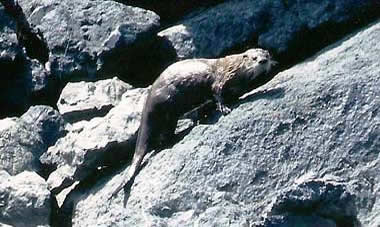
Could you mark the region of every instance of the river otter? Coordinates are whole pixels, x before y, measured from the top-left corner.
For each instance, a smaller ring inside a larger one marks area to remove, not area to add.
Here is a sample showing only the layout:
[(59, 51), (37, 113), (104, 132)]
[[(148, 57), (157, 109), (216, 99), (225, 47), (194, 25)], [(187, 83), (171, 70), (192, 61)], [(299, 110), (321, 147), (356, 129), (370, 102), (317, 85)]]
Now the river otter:
[(147, 153), (152, 150), (154, 145), (164, 139), (170, 138), (174, 133), (179, 117), (196, 107), (211, 99), (215, 100), (217, 104), (217, 108), (224, 114), (230, 113), (230, 109), (225, 105), (226, 101), (236, 99), (252, 89), (254, 86), (253, 82), (259, 76), (267, 74), (276, 63), (271, 57), (268, 51), (260, 49), (249, 49), (243, 53), (228, 56), (218, 59), (193, 59), (180, 61), (169, 66), (156, 80), (152, 86), (143, 109), (141, 122), (136, 144), (135, 152), (124, 183), (117, 188), (112, 195), (113, 197), (122, 189), (125, 184), (132, 182), (141, 165), (142, 160)]

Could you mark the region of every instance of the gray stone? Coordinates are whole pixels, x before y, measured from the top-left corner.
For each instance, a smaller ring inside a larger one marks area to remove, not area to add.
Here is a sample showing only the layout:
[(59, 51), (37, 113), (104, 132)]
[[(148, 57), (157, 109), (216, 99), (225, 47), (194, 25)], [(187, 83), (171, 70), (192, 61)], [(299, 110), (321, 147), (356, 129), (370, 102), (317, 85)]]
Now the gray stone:
[(76, 82), (68, 83), (62, 91), (59, 99), (57, 105), (59, 111), (65, 119), (71, 122), (82, 120), (90, 120), (91, 118), (103, 116), (108, 113), (108, 111), (117, 105), (121, 100), (122, 94), (133, 87), (116, 78), (94, 82)]
[(161, 18), (163, 20), (168, 23), (175, 21), (182, 17), (188, 13), (199, 8), (209, 7), (216, 4), (225, 1), (223, 0), (166, 0), (142, 0), (138, 1), (130, 0), (118, 0), (127, 5), (131, 5), (151, 10), (157, 13)]
[(7, 225), (11, 226), (24, 227), (36, 226), (45, 227), (50, 226), (50, 216), (52, 212), (52, 200), (50, 192), (47, 188), (47, 185), (43, 178), (32, 172), (24, 172), (12, 177), (5, 171), (0, 171), (1, 180), (0, 187), (0, 226)]
[(2, 83), (0, 83), (0, 104), (2, 108), (0, 112), (0, 117), (4, 117), (10, 115), (10, 113), (19, 112), (25, 109), (27, 105), (25, 86), (24, 80), (22, 78), (22, 70), (20, 71), (22, 67), (22, 61), (26, 57), (21, 47), (19, 46), (15, 31), (15, 24), (5, 12), (3, 7), (0, 3), (0, 63)]
[(38, 155), (42, 154), (43, 151), (47, 149), (43, 143), (42, 138), (38, 135), (34, 134), (31, 126), (26, 124), (19, 123), (14, 126), (0, 132), (0, 169), (7, 171), (10, 175), (15, 175), (25, 170), (38, 171), (40, 170), (40, 165), (38, 161)]
[[(273, 80), (243, 97), (229, 115), (220, 117), (216, 124), (208, 125), (198, 125), (181, 141), (170, 149), (164, 150), (147, 158), (131, 189), (126, 194), (121, 191), (115, 198), (108, 200), (112, 192), (123, 180), (128, 168), (116, 173), (113, 177), (105, 176), (96, 180), (95, 185), (86, 192), (84, 184), (77, 194), (66, 199), (62, 209), (72, 208), (72, 226), (194, 226), (263, 226), (263, 219), (270, 214), (275, 198), (291, 198), (292, 192), (297, 197), (293, 200), (278, 200), (300, 202), (300, 207), (313, 204), (313, 197), (322, 202), (332, 211), (344, 215), (350, 215), (364, 226), (379, 226), (378, 207), (380, 159), (378, 153), (380, 149), (380, 119), (379, 115), (380, 97), (379, 86), (380, 64), (378, 59), (380, 30), (380, 20), (366, 28), (325, 49), (316, 55), (297, 65), (278, 74)], [(284, 226), (294, 223), (310, 223), (333, 226), (338, 224), (334, 220), (318, 216), (323, 211), (316, 208), (314, 214), (303, 216), (281, 213)], [(341, 179), (337, 185), (324, 180), (314, 192), (308, 182), (320, 182), (315, 179), (296, 186), (298, 180), (311, 175), (316, 179), (329, 175)], [(351, 197), (353, 202), (348, 204), (347, 210), (342, 208), (341, 202)], [(323, 196), (330, 198), (336, 193), (341, 196), (330, 204)]]
[[(84, 78), (94, 78), (99, 71), (104, 76), (111, 76), (115, 71), (116, 66), (121, 63), (121, 59), (133, 58), (133, 48), (140, 47), (142, 43), (147, 45), (154, 37), (159, 25), (159, 17), (152, 12), (134, 7), (129, 7), (113, 1), (104, 1), (98, 0), (92, 1), (84, 0), (69, 1), (47, 0), (42, 1), (38, 0), (19, 0), (19, 3), (27, 17), (29, 23), (33, 25), (42, 32), (50, 51), (49, 63), (53, 74), (66, 81), (79, 77)], [(128, 65), (128, 61), (122, 62)]]
[(337, 227), (337, 225), (333, 221), (317, 216), (306, 216), (298, 215), (300, 216), (292, 215), (288, 215), (288, 216), (272, 218), (271, 220), (260, 226), (275, 227), (291, 227), (298, 226), (317, 227)]
[(15, 118), (8, 120), (2, 120), (0, 123), (6, 123), (7, 125), (0, 130), (0, 169), (6, 171), (11, 175), (15, 175), (26, 170), (31, 171), (35, 171), (43, 175), (44, 175), (39, 158), (58, 138), (64, 134), (64, 123), (62, 118), (59, 113), (50, 107), (44, 106), (37, 106), (29, 108), (31, 109), (27, 112), (19, 118)]
[(17, 124), (17, 118), (15, 117), (13, 118), (9, 118), (1, 119), (0, 122), (0, 131), (7, 130), (13, 126)]
[(284, 58), (299, 59), (308, 55), (304, 52), (310, 49), (315, 51), (322, 47), (326, 42), (330, 42), (349, 27), (354, 28), (352, 21), (359, 22), (371, 15), (371, 10), (380, 11), (380, 4), (371, 0), (360, 1), (359, 5), (357, 1), (337, 0), (329, 0), (322, 3), (318, 1), (299, 1), (245, 0), (232, 0), (218, 5), (209, 9), (195, 13), (179, 22), (178, 24), (160, 32), (159, 36), (167, 38), (175, 50), (179, 59), (198, 57), (216, 57), (236, 47), (243, 48), (244, 45), (259, 46), (273, 51), (276, 55), (280, 55)]
[(59, 112), (55, 110), (51, 107), (39, 105), (40, 106), (34, 106), (30, 108), (26, 113), (21, 116), (20, 120), (25, 124), (31, 125), (33, 128), (33, 133), (40, 136), (44, 144), (48, 147), (54, 144), (57, 140), (59, 138), (65, 134), (65, 122)]
[(14, 61), (18, 55), (22, 54), (22, 49), (18, 44), (17, 38), (15, 32), (16, 29), (15, 24), (7, 14), (5, 13), (4, 8), (1, 4), (0, 6), (0, 63), (4, 64), (6, 63), (10, 63)]
[(5, 117), (11, 115), (20, 115), (28, 109), (31, 104), (38, 103), (47, 103), (43, 100), (49, 99), (48, 90), (53, 88), (50, 80), (49, 82), (49, 74), (41, 63), (34, 59), (30, 59), (23, 48), (19, 43), (17, 39), (15, 21), (6, 14), (2, 5), (0, 5), (0, 67), (2, 70), (2, 82), (0, 85), (0, 104), (3, 108), (0, 112), (0, 117)]
[[(265, 219), (265, 225), (276, 226), (273, 223), (281, 220), (281, 226), (300, 226), (306, 221), (304, 217), (307, 217), (310, 221), (320, 225), (320, 222), (313, 219), (326, 219), (335, 225), (340, 226), (352, 226), (352, 224), (358, 224), (356, 220), (358, 211), (357, 211), (355, 203), (356, 197), (350, 190), (348, 185), (343, 184), (344, 180), (325, 177), (321, 179), (310, 179), (311, 176), (304, 176), (299, 179), (297, 179), (294, 186), (285, 189), (285, 191), (279, 193), (272, 203)], [(310, 224), (303, 224), (303, 225), (310, 226)]]
[(82, 180), (89, 176), (99, 167), (101, 167), (107, 163), (116, 163), (127, 159), (132, 155), (135, 139), (135, 134), (139, 126), (142, 108), (146, 98), (148, 89), (132, 89), (125, 92), (118, 105), (111, 110), (106, 116), (93, 118), (89, 121), (81, 121), (67, 127), (68, 132), (66, 136), (61, 138), (42, 155), (40, 159), (42, 163), (53, 166), (57, 168), (48, 178), (49, 187), (55, 194), (77, 181)]

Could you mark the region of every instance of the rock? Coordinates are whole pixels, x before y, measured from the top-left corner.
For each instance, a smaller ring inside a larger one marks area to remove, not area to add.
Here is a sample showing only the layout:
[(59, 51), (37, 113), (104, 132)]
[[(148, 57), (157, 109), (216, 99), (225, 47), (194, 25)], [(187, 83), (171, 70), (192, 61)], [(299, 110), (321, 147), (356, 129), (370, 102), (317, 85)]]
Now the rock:
[[(380, 119), (379, 115), (380, 97), (380, 64), (378, 59), (380, 30), (380, 20), (373, 24), (342, 40), (303, 62), (279, 74), (270, 82), (248, 94), (235, 106), (229, 115), (220, 117), (216, 124), (208, 125), (198, 125), (180, 142), (171, 148), (150, 156), (137, 176), (131, 189), (120, 193), (112, 199), (108, 199), (113, 191), (123, 180), (128, 168), (114, 174), (96, 178), (92, 185), (83, 183), (81, 189), (69, 196), (61, 209), (70, 210), (72, 226), (262, 226), (264, 218), (269, 215), (274, 199), (278, 197), (277, 210), (281, 207), (281, 201), (301, 207), (310, 206), (316, 201), (329, 208), (334, 215), (350, 215), (364, 226), (378, 226), (378, 203), (380, 161), (378, 153), (380, 149)], [(278, 224), (309, 223), (330, 226), (339, 225), (332, 218), (315, 215), (323, 213), (322, 207), (312, 207), (310, 213), (301, 217), (297, 214), (280, 213), (283, 221), (279, 220)], [(326, 176), (334, 176), (340, 179), (339, 183), (317, 180)], [(313, 174), (314, 179), (298, 184), (300, 177)], [(324, 196), (332, 198), (335, 194), (340, 197), (330, 203)], [(353, 199), (346, 208), (341, 202)], [(355, 226), (355, 222), (348, 225), (344, 226)]]
[(317, 216), (305, 216), (301, 215), (297, 216), (289, 215), (290, 216), (281, 217), (277, 217), (275, 220), (274, 218), (264, 224), (259, 226), (282, 227), (305, 226), (312, 227), (321, 227), (319, 226), (328, 227), (337, 227), (337, 226), (333, 221)]
[(94, 82), (76, 82), (68, 83), (62, 91), (57, 104), (59, 111), (66, 120), (70, 122), (75, 122), (81, 120), (89, 120), (95, 117), (99, 117), (103, 116), (109, 112), (109, 110), (116, 106), (121, 100), (122, 94), (133, 87), (116, 78)]
[(41, 31), (50, 51), (49, 62), (53, 74), (65, 81), (71, 81), (78, 78), (94, 78), (98, 74), (105, 76), (109, 76), (115, 73), (117, 67), (121, 62), (128, 65), (128, 61), (123, 60), (133, 58), (134, 51), (145, 51), (143, 47), (148, 45), (154, 38), (159, 25), (159, 17), (152, 12), (138, 8), (126, 6), (112, 1), (103, 1), (99, 0), (93, 1), (58, 1), (20, 0), (19, 3), (28, 19), (29, 24), (34, 25), (36, 29)]
[[(48, 178), (49, 189), (56, 193), (69, 186), (76, 181), (82, 180), (89, 176), (98, 168), (110, 163), (114, 164), (124, 160), (128, 160), (132, 155), (135, 141), (135, 134), (139, 126), (141, 111), (147, 95), (147, 89), (133, 89), (125, 92), (122, 97), (120, 103), (109, 112), (106, 116), (94, 118), (89, 121), (82, 121), (75, 124), (68, 128), (69, 131), (66, 136), (59, 139), (54, 146), (50, 147), (46, 153), (42, 155), (40, 159), (42, 163), (57, 168)], [(116, 102), (116, 97), (112, 98), (117, 92), (110, 92), (110, 97), (106, 102), (112, 99)], [(100, 84), (106, 82), (97, 82)]]
[(0, 4), (0, 67), (2, 70), (2, 82), (0, 85), (0, 104), (3, 108), (0, 112), (0, 117), (15, 116), (21, 115), (23, 113), (33, 104), (45, 104), (50, 102), (51, 96), (55, 95), (50, 91), (56, 89), (55, 85), (50, 79), (49, 74), (42, 65), (41, 63), (34, 59), (30, 59), (27, 55), (25, 51), (19, 43), (17, 39), (15, 22), (5, 13), (4, 8)]
[(39, 156), (47, 147), (43, 143), (42, 139), (38, 135), (34, 134), (30, 125), (24, 124), (22, 122), (18, 122), (16, 125), (0, 132), (0, 150), (1, 148), (0, 157), (0, 168), (7, 171), (10, 175), (15, 175), (25, 170), (40, 171), (40, 165), (38, 161)]
[(10, 0), (3, 0), (1, 3), (4, 8), (5, 12), (12, 18), (12, 20), (16, 25), (16, 33), (18, 41), (20, 45), (25, 51), (28, 56), (33, 59), (37, 59), (39, 61), (44, 64), (48, 61), (49, 53), (46, 42), (41, 33), (33, 28), (28, 21), (21, 7), (18, 3), (18, 1)]
[[(4, 78), (4, 83), (0, 87), (0, 105), (4, 107), (0, 112), (0, 117), (19, 116), (27, 111), (31, 105), (49, 105), (55, 98), (58, 91), (57, 85), (45, 69), (37, 60), (33, 60), (25, 56), (22, 56), (26, 58), (17, 58), (12, 67), (16, 68), (8, 78)], [(6, 66), (4, 70), (6, 71)]]
[[(318, 223), (320, 225), (321, 221), (317, 219), (327, 219), (332, 224), (329, 226), (352, 226), (353, 222), (355, 226), (358, 224), (356, 220), (357, 212), (354, 201), (358, 199), (349, 191), (349, 186), (334, 179), (323, 178), (321, 179), (302, 179), (302, 176), (295, 185), (290, 188), (285, 189), (286, 191), (282, 192), (274, 199), (266, 218), (264, 226), (275, 226), (274, 223), (280, 220), (282, 221), (281, 226), (310, 226), (310, 224), (306, 224), (305, 222)], [(328, 226), (330, 225), (324, 224), (322, 226)], [(305, 221), (305, 216), (307, 217)]]
[(1, 4), (0, 6), (0, 42), (0, 63), (3, 64), (10, 64), (15, 61), (18, 56), (23, 54), (22, 53), (22, 48), (18, 45), (18, 41), (15, 32), (16, 29), (15, 24), (7, 14), (5, 13), (4, 8)]
[(41, 105), (39, 106), (34, 106), (29, 109), (26, 113), (21, 116), (21, 120), (26, 124), (33, 126), (33, 133), (40, 136), (44, 144), (48, 147), (54, 144), (57, 140), (59, 138), (65, 134), (65, 126), (64, 128), (65, 123), (61, 116), (59, 112), (50, 107)]
[(11, 175), (16, 175), (26, 170), (31, 171), (35, 171), (44, 176), (45, 169), (40, 165), (39, 158), (57, 139), (64, 134), (64, 122), (59, 113), (50, 107), (44, 106), (33, 106), (26, 113), (19, 118), (15, 118), (1, 121), (1, 123), (7, 122), (8, 126), (6, 126), (0, 130), (0, 169), (6, 171)]
[(6, 118), (1, 120), (0, 121), (0, 131), (8, 130), (9, 129), (17, 124), (17, 118)]
[(380, 10), (380, 3), (369, 0), (361, 1), (359, 5), (356, 1), (330, 0), (322, 3), (315, 1), (300, 1), (232, 0), (218, 5), (207, 10), (202, 11), (182, 20), (176, 25), (159, 32), (159, 36), (166, 38), (176, 51), (178, 59), (184, 59), (198, 57), (215, 57), (236, 48), (247, 49), (243, 46), (259, 46), (273, 51), (282, 64), (293, 62), (308, 56), (313, 52), (330, 43), (343, 34), (348, 30), (352, 30), (355, 24), (363, 22), (372, 17), (378, 17)]
[(151, 10), (157, 13), (160, 17), (163, 20), (167, 23), (169, 23), (177, 20), (193, 10), (201, 8), (208, 7), (215, 5), (224, 1), (225, 0), (180, 0), (182, 1), (174, 0), (162, 0), (158, 1), (144, 0), (137, 1), (129, 0), (118, 0), (127, 5), (136, 6), (142, 8)]
[(6, 225), (19, 227), (42, 226), (50, 226), (50, 216), (52, 212), (52, 205), (54, 202), (48, 189), (47, 190), (47, 185), (43, 178), (32, 172), (24, 172), (12, 177), (5, 171), (0, 171), (0, 175), (2, 180), (0, 184), (0, 226)]
[(18, 75), (22, 74), (20, 67), (24, 61), (25, 57), (21, 47), (19, 46), (15, 31), (15, 25), (10, 18), (5, 12), (1, 4), (0, 5), (0, 67), (2, 70), (2, 83), (0, 83), (0, 105), (2, 106), (2, 110), (0, 112), (0, 118), (8, 116), (12, 113), (19, 112), (24, 110), (26, 105), (24, 83), (22, 79), (23, 78)]

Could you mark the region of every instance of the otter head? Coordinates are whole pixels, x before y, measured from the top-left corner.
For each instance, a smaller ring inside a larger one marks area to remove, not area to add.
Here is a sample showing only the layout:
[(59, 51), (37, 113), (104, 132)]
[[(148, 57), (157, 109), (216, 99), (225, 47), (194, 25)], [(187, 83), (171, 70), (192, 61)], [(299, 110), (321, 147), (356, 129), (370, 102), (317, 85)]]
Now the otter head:
[(261, 49), (250, 49), (243, 53), (242, 53), (244, 64), (244, 69), (248, 77), (250, 77), (246, 79), (254, 80), (257, 76), (268, 73), (277, 63), (276, 61), (272, 60), (270, 55), (268, 51)]
[[(223, 77), (221, 83), (218, 87), (222, 89), (222, 97), (228, 102), (229, 99), (233, 100), (237, 98), (260, 85), (259, 80), (269, 72), (277, 64), (271, 57), (268, 51), (261, 49), (250, 49), (245, 52), (237, 56), (232, 55), (229, 59), (227, 66), (229, 70), (228, 76)], [(267, 79), (263, 78), (264, 82)], [(232, 65), (235, 67), (230, 67)]]

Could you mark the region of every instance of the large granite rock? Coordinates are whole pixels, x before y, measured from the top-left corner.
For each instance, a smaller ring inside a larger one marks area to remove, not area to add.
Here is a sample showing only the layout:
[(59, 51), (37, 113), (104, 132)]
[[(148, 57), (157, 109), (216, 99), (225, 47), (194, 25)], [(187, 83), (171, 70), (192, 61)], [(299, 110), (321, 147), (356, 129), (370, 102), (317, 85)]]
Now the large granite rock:
[[(42, 163), (57, 169), (48, 177), (49, 188), (55, 193), (59, 193), (65, 188), (71, 185), (76, 181), (83, 180), (91, 175), (99, 168), (106, 165), (115, 164), (130, 159), (133, 153), (136, 136), (134, 135), (138, 129), (140, 121), (142, 108), (149, 89), (131, 89), (125, 92), (119, 101), (118, 105), (111, 110), (103, 117), (96, 117), (90, 120), (86, 120), (80, 121), (66, 127), (68, 134), (61, 138), (42, 155), (40, 159)], [(106, 81), (98, 82), (98, 84), (109, 84), (104, 87), (112, 87), (114, 80), (108, 80)], [(111, 100), (116, 93), (112, 92), (102, 93)], [(103, 105), (107, 104), (108, 100), (104, 100)], [(81, 115), (76, 109), (76, 115)], [(85, 106), (83, 112), (87, 111)]]
[(116, 0), (125, 4), (139, 7), (151, 10), (157, 13), (164, 22), (169, 23), (177, 20), (192, 11), (196, 10), (200, 8), (203, 9), (203, 8), (213, 6), (226, 0), (179, 0), (181, 1), (175, 0), (142, 0), (138, 1), (130, 0)]
[(16, 24), (13, 20), (5, 11), (2, 5), (0, 5), (0, 65), (2, 82), (0, 84), (0, 104), (2, 107), (0, 111), (0, 118), (11, 115), (13, 116), (22, 114), (25, 111), (34, 103), (47, 103), (48, 97), (40, 97), (45, 95), (52, 86), (48, 73), (45, 69), (37, 60), (29, 58), (17, 39), (16, 32)]
[(206, 10), (195, 13), (179, 22), (175, 25), (160, 32), (159, 35), (168, 39), (175, 50), (179, 59), (198, 57), (214, 57), (236, 48), (241, 49), (247, 46), (258, 46), (271, 50), (280, 57), (282, 64), (289, 63), (309, 55), (311, 51), (319, 50), (323, 46), (335, 39), (346, 31), (354, 28), (356, 24), (361, 23), (372, 17), (378, 17), (380, 10), (380, 5), (379, 1), (365, 0), (360, 2), (343, 0), (313, 1), (297, 1), (293, 0), (285, 1), (277, 0), (273, 1), (263, 0), (231, 0)]
[(53, 145), (58, 138), (64, 135), (64, 122), (60, 114), (51, 107), (43, 106), (33, 106), (26, 113), (19, 118), (5, 119), (0, 121), (1, 126), (0, 133), (0, 169), (6, 171), (11, 175), (16, 175), (26, 170), (31, 171), (35, 171), (42, 175), (46, 175), (45, 170), (41, 165), (39, 158), (47, 150), (49, 146)]
[(76, 82), (68, 83), (64, 88), (58, 101), (57, 106), (60, 113), (67, 121), (72, 122), (83, 120), (89, 120), (95, 117), (100, 117), (106, 114), (121, 101), (122, 96), (127, 90), (131, 90), (132, 86), (122, 81), (115, 77), (116, 78), (94, 82)]
[(110, 76), (117, 71), (118, 65), (125, 64), (129, 64), (128, 59), (134, 58), (134, 52), (139, 51), (146, 51), (144, 49), (154, 38), (159, 25), (159, 17), (152, 12), (135, 7), (126, 6), (122, 4), (111, 1), (103, 1), (99, 0), (93, 1), (85, 0), (68, 1), (46, 0), (42, 1), (38, 0), (20, 0), (19, 3), (28, 19), (28, 22), (40, 30), (47, 43), (50, 53), (49, 62), (50, 68), (54, 75), (65, 81), (72, 80), (75, 78), (93, 78), (98, 74), (105, 76)]
[(296, 180), (294, 185), (278, 193), (267, 210), (265, 220), (263, 225), (266, 226), (338, 226), (361, 226), (356, 218), (358, 211), (355, 202), (358, 198), (353, 194), (349, 184), (345, 184), (343, 179), (326, 176), (320, 179), (316, 179), (311, 173)]
[(22, 54), (22, 48), (18, 45), (18, 41), (15, 32), (16, 29), (15, 24), (9, 16), (5, 12), (4, 8), (1, 4), (0, 7), (0, 41), (1, 39), (0, 46), (0, 63), (2, 64), (11, 63), (15, 60), (18, 55)]
[(6, 226), (29, 227), (33, 226), (46, 227), (50, 226), (50, 219), (54, 202), (49, 190), (47, 189), (47, 185), (43, 178), (32, 172), (23, 172), (13, 177), (4, 171), (0, 171), (1, 182), (0, 185), (0, 226)]
[(120, 192), (114, 199), (108, 199), (113, 191), (122, 181), (127, 167), (113, 176), (106, 175), (93, 181), (84, 183), (70, 194), (62, 206), (62, 210), (72, 215), (68, 220), (72, 226), (287, 226), (309, 225), (314, 226), (357, 226), (358, 222), (365, 226), (374, 227), (380, 225), (379, 219), (380, 205), (378, 199), (380, 180), (379, 176), (380, 124), (379, 110), (380, 102), (380, 64), (378, 59), (380, 30), (380, 20), (370, 26), (346, 38), (305, 61), (279, 74), (270, 82), (242, 98), (229, 115), (221, 117), (216, 124), (197, 126), (180, 142), (173, 147), (150, 157), (136, 178), (134, 184), (128, 193)]

